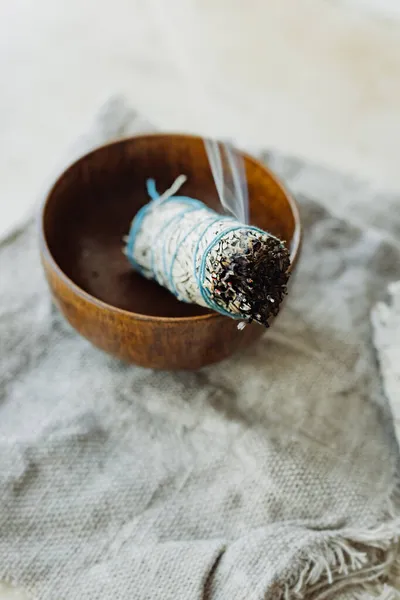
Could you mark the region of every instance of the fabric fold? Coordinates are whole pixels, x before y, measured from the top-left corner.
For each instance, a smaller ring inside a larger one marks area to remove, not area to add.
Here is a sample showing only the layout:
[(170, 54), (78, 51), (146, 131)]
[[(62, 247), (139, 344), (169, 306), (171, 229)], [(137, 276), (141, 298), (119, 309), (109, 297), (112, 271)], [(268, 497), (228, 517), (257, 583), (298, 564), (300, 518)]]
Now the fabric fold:
[[(364, 590), (394, 594), (399, 581), (399, 455), (390, 407), (382, 391), (369, 317), (372, 306), (384, 298), (388, 283), (400, 278), (400, 250), (392, 241), (400, 232), (391, 217), (399, 199), (387, 193), (377, 227), (339, 217), (328, 210), (330, 182), (337, 180), (345, 191), (349, 181), (337, 174), (327, 176), (305, 164), (280, 158), (280, 174), (296, 192), (296, 176), (304, 181), (298, 193), (304, 227), (304, 247), (286, 303), (274, 325), (256, 345), (220, 364), (192, 373), (157, 372), (121, 364), (81, 339), (52, 307), (37, 253), (35, 228), (32, 224), (0, 245), (0, 557), (0, 577), (22, 586), (35, 598), (54, 600), (129, 598), (137, 599), (252, 600), (331, 599), (343, 593), (354, 599)], [(116, 135), (134, 131), (134, 120), (118, 115)], [(112, 108), (104, 130), (112, 138)], [(352, 194), (357, 197), (357, 185), (352, 181)], [(326, 199), (315, 200), (326, 189)]]

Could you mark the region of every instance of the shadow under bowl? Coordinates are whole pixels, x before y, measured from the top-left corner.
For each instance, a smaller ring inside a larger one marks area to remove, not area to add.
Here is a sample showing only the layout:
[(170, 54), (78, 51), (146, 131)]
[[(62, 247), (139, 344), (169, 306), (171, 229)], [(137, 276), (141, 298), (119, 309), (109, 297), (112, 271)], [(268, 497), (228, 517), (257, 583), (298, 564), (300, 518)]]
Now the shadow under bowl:
[[(54, 300), (72, 327), (98, 347), (123, 360), (147, 367), (162, 369), (196, 369), (221, 360), (260, 337), (266, 329), (256, 324), (248, 325), (242, 332), (236, 328), (238, 322), (198, 306), (181, 302), (165, 289), (134, 272), (123, 252), (123, 237), (127, 234), (134, 215), (147, 202), (146, 179), (154, 178), (160, 191), (166, 190), (179, 175), (185, 174), (188, 178), (180, 193), (199, 199), (216, 210), (220, 210), (218, 197), (202, 138), (186, 135), (154, 134), (130, 138), (103, 146), (82, 157), (61, 175), (45, 199), (40, 222), (40, 242), (42, 262)], [(249, 195), (251, 223), (270, 232), (286, 242), (290, 249), (292, 269), (299, 254), (301, 231), (298, 209), (294, 201), (271, 172), (257, 160), (244, 155)]]

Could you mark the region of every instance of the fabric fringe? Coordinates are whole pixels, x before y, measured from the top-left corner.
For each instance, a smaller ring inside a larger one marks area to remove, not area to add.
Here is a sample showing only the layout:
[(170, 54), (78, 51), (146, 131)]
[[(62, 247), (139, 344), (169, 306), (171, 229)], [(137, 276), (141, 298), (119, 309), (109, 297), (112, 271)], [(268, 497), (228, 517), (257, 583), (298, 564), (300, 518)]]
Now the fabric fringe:
[(369, 598), (380, 598), (380, 600), (400, 600), (400, 484), (397, 484), (387, 502), (385, 513), (386, 522), (373, 529), (348, 529), (318, 543), (315, 548), (307, 552), (307, 557), (300, 561), (298, 568), (294, 570), (293, 575), (277, 596), (277, 600), (329, 600), (337, 597), (342, 592), (345, 600), (365, 600)]

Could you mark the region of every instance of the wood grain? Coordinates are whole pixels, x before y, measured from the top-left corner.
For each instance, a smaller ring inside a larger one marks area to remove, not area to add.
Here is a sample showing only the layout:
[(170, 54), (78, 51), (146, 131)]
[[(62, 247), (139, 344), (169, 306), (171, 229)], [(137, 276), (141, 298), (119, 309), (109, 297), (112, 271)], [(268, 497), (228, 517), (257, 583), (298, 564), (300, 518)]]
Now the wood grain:
[[(122, 251), (122, 241), (137, 210), (148, 201), (145, 184), (148, 177), (155, 178), (159, 190), (163, 191), (182, 173), (189, 177), (181, 193), (199, 199), (218, 210), (219, 202), (202, 139), (193, 136), (156, 134), (132, 138), (102, 147), (83, 157), (64, 172), (51, 190), (43, 207), (40, 234), (42, 262), (55, 302), (72, 326), (95, 345), (121, 359), (147, 367), (162, 369), (195, 369), (221, 360), (260, 337), (265, 330), (259, 325), (247, 326), (244, 331), (237, 330), (237, 322), (197, 306), (180, 302), (166, 290), (134, 273)], [(254, 159), (245, 155), (246, 173), (248, 178), (251, 222), (285, 240), (291, 248), (292, 265), (297, 260), (300, 242), (300, 221), (296, 205), (271, 172)]]

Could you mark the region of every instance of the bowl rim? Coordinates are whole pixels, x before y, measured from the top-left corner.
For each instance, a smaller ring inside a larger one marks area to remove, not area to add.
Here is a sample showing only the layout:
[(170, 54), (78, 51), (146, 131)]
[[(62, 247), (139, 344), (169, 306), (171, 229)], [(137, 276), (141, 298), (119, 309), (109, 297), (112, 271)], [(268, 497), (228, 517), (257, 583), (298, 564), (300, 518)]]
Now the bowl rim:
[[(44, 260), (49, 264), (51, 269), (62, 282), (76, 295), (87, 302), (117, 315), (141, 321), (161, 322), (167, 324), (177, 324), (184, 322), (204, 321), (228, 318), (216, 312), (211, 312), (207, 314), (182, 317), (167, 317), (151, 315), (146, 315), (119, 308), (97, 298), (84, 290), (77, 284), (63, 271), (54, 258), (48, 245), (46, 237), (44, 221), (47, 207), (56, 189), (67, 173), (96, 153), (108, 148), (141, 139), (152, 138), (177, 138), (201, 141), (207, 138), (203, 136), (179, 133), (155, 133), (150, 133), (123, 137), (106, 143), (96, 147), (82, 155), (68, 164), (57, 177), (45, 195), (40, 207), (38, 223), (40, 252)], [(297, 202), (273, 171), (259, 160), (239, 148), (238, 150), (245, 160), (264, 170), (284, 195), (287, 200), (294, 218), (295, 228), (291, 243), (290, 258), (291, 262), (290, 271), (294, 268), (297, 261), (301, 245), (302, 231), (299, 208)]]

